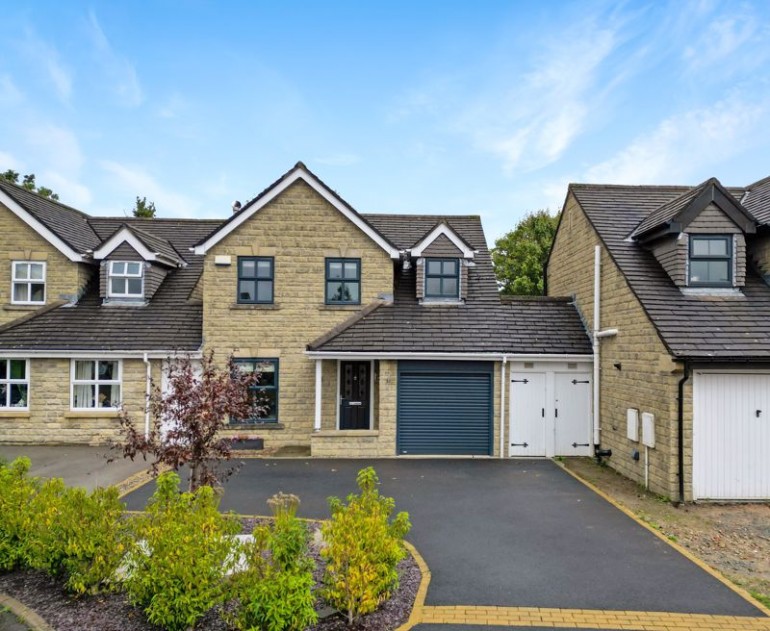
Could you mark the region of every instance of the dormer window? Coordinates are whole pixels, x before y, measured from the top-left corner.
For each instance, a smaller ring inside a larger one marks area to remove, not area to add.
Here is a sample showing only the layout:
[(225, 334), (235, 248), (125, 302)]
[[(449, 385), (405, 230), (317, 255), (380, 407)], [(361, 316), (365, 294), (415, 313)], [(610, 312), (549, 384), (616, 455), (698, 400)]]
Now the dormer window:
[(109, 263), (108, 294), (110, 298), (142, 298), (144, 294), (143, 279), (143, 270), (144, 266), (141, 262), (118, 261), (112, 261)]
[(689, 272), (689, 286), (732, 287), (732, 236), (698, 236), (690, 235)]
[(459, 299), (459, 259), (453, 258), (427, 258), (425, 272), (425, 298), (430, 299), (438, 299), (455, 300)]

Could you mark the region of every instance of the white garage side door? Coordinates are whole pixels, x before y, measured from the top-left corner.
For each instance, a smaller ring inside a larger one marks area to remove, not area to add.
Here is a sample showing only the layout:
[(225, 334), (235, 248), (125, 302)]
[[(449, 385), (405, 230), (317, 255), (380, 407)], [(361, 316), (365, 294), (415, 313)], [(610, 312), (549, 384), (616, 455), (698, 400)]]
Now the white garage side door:
[(693, 499), (736, 500), (749, 500), (770, 499), (770, 373), (713, 373), (696, 371), (694, 375), (693, 460)]

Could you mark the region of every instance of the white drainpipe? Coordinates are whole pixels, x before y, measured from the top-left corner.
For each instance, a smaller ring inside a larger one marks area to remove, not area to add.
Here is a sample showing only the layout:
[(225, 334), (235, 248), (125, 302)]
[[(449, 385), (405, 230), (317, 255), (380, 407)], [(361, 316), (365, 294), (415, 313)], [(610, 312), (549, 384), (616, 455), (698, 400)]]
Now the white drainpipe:
[(506, 370), (507, 356), (503, 355), (502, 359), (501, 374), (500, 410), (499, 449), (500, 449), (499, 458), (504, 458), (504, 441), (505, 419), (505, 393), (507, 385), (506, 376)]
[(145, 439), (149, 439), (150, 427), (150, 407), (151, 385), (151, 365), (149, 361), (148, 354), (144, 352), (143, 357), (143, 361), (146, 367), (146, 390), (145, 413)]
[(617, 328), (601, 330), (600, 307), (601, 298), (600, 294), (601, 274), (601, 246), (597, 245), (595, 249), (594, 264), (594, 304), (592, 341), (593, 351), (593, 442), (595, 447), (601, 444), (600, 407), (600, 342), (602, 338), (612, 337), (618, 334)]
[(601, 250), (599, 245), (595, 245), (594, 268), (594, 284), (593, 333), (593, 435), (593, 440), (594, 446), (600, 445), (601, 440), (600, 415), (600, 343), (598, 335), (600, 324), (600, 292), (601, 270)]

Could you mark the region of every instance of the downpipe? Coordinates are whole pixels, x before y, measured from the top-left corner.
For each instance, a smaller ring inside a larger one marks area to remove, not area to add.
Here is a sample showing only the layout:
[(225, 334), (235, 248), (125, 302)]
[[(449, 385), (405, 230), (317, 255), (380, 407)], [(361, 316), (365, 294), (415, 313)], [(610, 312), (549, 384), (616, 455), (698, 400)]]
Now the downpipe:
[(676, 506), (685, 502), (684, 463), (684, 392), (685, 384), (688, 380), (690, 375), (690, 365), (686, 360), (684, 363), (684, 373), (678, 384), (678, 411), (677, 424), (678, 471), (678, 491), (679, 497)]

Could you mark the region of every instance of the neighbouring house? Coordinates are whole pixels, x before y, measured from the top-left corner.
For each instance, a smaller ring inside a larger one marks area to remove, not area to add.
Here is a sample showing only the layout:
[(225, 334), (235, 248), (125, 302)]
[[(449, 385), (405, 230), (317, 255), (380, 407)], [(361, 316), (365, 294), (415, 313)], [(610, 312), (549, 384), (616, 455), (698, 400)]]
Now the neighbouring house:
[[(263, 377), (256, 389), (270, 402), (265, 418), (230, 420), (229, 433), (256, 433), (269, 446), (304, 446), (317, 456), (379, 456), (445, 454), (490, 456), (591, 454), (592, 345), (574, 304), (564, 297), (500, 300), (479, 216), (361, 215), (300, 163), (224, 220), (110, 218), (91, 216), (0, 181), (0, 441), (24, 443), (99, 443), (116, 435), (118, 408), (122, 404), (138, 419), (144, 418), (150, 381), (163, 384), (163, 363), (178, 353), (200, 354), (212, 349), (220, 359), (232, 352), (244, 370), (259, 370)], [(537, 418), (535, 429), (521, 421)]]
[(547, 269), (547, 287), (550, 294), (573, 296), (594, 338), (599, 403), (596, 407), (597, 444), (613, 453), (606, 462), (628, 477), (674, 499), (755, 500), (770, 498), (770, 267), (770, 177), (745, 187), (724, 187), (714, 178), (696, 186), (625, 186), (570, 184)]

